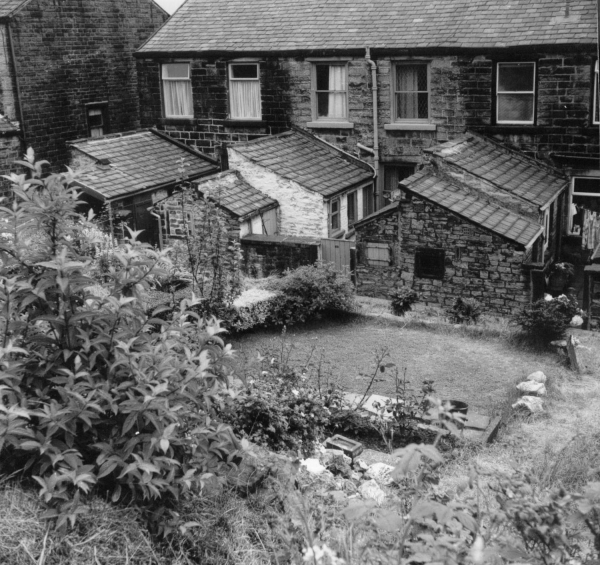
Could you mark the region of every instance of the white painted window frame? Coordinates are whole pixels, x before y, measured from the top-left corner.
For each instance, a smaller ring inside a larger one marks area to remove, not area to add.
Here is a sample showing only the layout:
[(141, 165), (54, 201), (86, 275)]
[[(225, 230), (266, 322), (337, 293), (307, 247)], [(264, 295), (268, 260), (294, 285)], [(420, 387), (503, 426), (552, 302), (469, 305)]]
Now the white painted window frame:
[[(496, 98), (496, 124), (533, 125), (535, 121), (537, 107), (536, 106), (536, 92), (537, 66), (535, 61), (504, 61), (496, 63), (496, 90), (495, 94)], [(499, 109), (499, 97), (503, 94), (529, 94), (532, 96), (533, 102), (532, 120), (523, 121), (511, 120), (500, 120), (498, 115)], [(526, 65), (533, 65), (533, 90), (529, 91), (506, 91), (500, 92), (499, 89), (500, 67), (503, 65), (517, 65), (515, 64)]]
[[(429, 60), (394, 60), (392, 66), (391, 102), (393, 123), (410, 124), (429, 124), (431, 121), (431, 66)], [(422, 65), (426, 66), (427, 72), (427, 85), (428, 103), (427, 118), (402, 118), (398, 116), (397, 99), (397, 94), (405, 91), (400, 91), (396, 90), (398, 68), (402, 66), (414, 66), (417, 65)]]
[[(161, 87), (163, 114), (165, 118), (172, 119), (193, 119), (193, 93), (191, 79), (191, 61), (187, 60), (175, 60), (172, 61), (161, 63)], [(191, 114), (183, 114), (171, 115), (167, 114), (166, 98), (164, 86), (166, 82), (170, 81), (177, 82), (182, 82), (186, 81), (188, 85), (190, 97), (191, 109)], [(165, 77), (165, 68), (169, 65), (175, 65), (173, 64), (183, 65), (183, 64), (187, 65), (188, 74), (187, 77), (181, 77), (173, 78)]]
[[(250, 121), (262, 121), (262, 86), (260, 80), (260, 62), (256, 61), (248, 61), (240, 60), (228, 63), (228, 76), (229, 92), (228, 96), (229, 100), (229, 117), (231, 120)], [(258, 116), (252, 117), (237, 117), (232, 115), (231, 88), (232, 82), (254, 82), (258, 84), (259, 98), (259, 111)], [(256, 67), (256, 78), (233, 78), (232, 73), (232, 68), (236, 66), (243, 66), (247, 66), (252, 65)]]

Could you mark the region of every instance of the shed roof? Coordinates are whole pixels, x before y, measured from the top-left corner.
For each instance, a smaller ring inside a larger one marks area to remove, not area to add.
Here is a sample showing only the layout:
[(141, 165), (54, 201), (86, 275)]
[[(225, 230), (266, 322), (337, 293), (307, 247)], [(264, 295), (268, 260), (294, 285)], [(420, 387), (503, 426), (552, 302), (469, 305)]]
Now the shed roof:
[(162, 28), (155, 33), (138, 51), (142, 54), (156, 52), (181, 53), (230, 52), (271, 52), (333, 49), (337, 50), (360, 49), (369, 46), (374, 49), (459, 48), (501, 48), (519, 46), (569, 44), (596, 45), (596, 0), (368, 0), (228, 0), (222, 3), (211, 0), (187, 0)]
[(424, 169), (401, 181), (402, 185), (411, 192), (444, 208), (483, 228), (515, 243), (528, 247), (543, 233), (543, 227), (535, 221), (517, 214), (501, 206), (462, 189), (448, 179), (440, 177), (428, 169)]
[(113, 200), (122, 198), (163, 185), (177, 182), (181, 175), (179, 171), (181, 157), (186, 160), (186, 175), (190, 178), (212, 174), (219, 170), (215, 161), (154, 130), (75, 141), (69, 145), (96, 160), (96, 166), (77, 177), (76, 181), (81, 187), (106, 200)]
[(268, 136), (248, 142), (235, 144), (231, 148), (256, 164), (269, 169), (282, 177), (296, 182), (308, 190), (330, 197), (346, 189), (372, 181), (374, 172), (369, 165), (351, 156), (307, 133), (294, 130), (277, 135)]
[(238, 171), (230, 170), (201, 179), (194, 183), (199, 192), (215, 201), (221, 206), (241, 218), (256, 214), (261, 210), (278, 205), (278, 201), (264, 194), (246, 182)]
[(469, 132), (452, 140), (425, 150), (439, 158), (491, 183), (504, 191), (509, 192), (527, 201), (542, 207), (555, 199), (558, 194), (566, 187), (568, 181), (561, 173), (542, 163), (477, 134)]

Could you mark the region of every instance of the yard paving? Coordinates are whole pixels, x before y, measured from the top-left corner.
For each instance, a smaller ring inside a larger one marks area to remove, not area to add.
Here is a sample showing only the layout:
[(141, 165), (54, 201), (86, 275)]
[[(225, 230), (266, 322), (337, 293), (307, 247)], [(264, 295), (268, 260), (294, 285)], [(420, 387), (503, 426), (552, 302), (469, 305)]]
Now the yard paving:
[[(233, 346), (242, 360), (261, 352), (281, 350), (282, 339), (291, 346), (289, 365), (300, 369), (311, 359), (312, 365), (306, 374), (314, 374), (315, 364), (322, 358), (334, 381), (347, 392), (363, 393), (373, 372), (375, 352), (384, 348), (389, 351), (389, 361), (395, 363), (402, 377), (406, 369), (406, 379), (417, 392), (425, 380), (433, 380), (437, 395), (446, 400), (463, 400), (479, 413), (491, 415), (498, 405), (502, 403), (511, 387), (535, 371), (541, 370), (551, 379), (565, 371), (564, 364), (556, 355), (530, 352), (511, 346), (503, 337), (487, 336), (474, 328), (454, 327), (448, 324), (407, 321), (402, 323), (402, 318), (374, 316), (358, 316), (340, 320), (328, 319), (289, 328), (282, 338), (279, 330), (271, 329), (253, 332), (233, 338)], [(394, 369), (389, 369), (379, 374), (369, 394), (395, 395)], [(360, 376), (361, 371), (370, 376)]]

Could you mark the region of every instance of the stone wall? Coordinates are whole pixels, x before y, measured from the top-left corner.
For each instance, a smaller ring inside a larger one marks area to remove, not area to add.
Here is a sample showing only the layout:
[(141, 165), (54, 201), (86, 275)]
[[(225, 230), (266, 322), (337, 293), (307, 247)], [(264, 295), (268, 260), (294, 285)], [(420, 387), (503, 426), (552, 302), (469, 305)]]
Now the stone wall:
[[(412, 200), (401, 200), (397, 209), (365, 225), (357, 227), (358, 264), (357, 268), (358, 294), (384, 298), (394, 286), (407, 286), (417, 291), (423, 303), (448, 308), (457, 296), (476, 298), (486, 310), (506, 315), (514, 312), (530, 301), (531, 293), (529, 272), (522, 265), (530, 259), (530, 253), (518, 248), (504, 239), (462, 219), (454, 214), (442, 208), (413, 197)], [(415, 255), (418, 248), (442, 249), (445, 253), (445, 266), (443, 279), (419, 277), (415, 275)], [(386, 266), (370, 264), (365, 252), (368, 242), (388, 243), (390, 247), (390, 265)]]
[[(393, 57), (377, 57), (380, 154), (382, 163), (418, 163), (423, 161), (423, 149), (452, 138), (468, 128), (475, 129), (521, 149), (534, 157), (547, 160), (550, 152), (598, 155), (598, 127), (592, 127), (590, 117), (594, 51), (562, 56), (540, 52), (511, 53), (499, 58), (501, 62), (524, 56), (530, 61), (538, 61), (536, 125), (502, 126), (494, 124), (494, 61), (483, 54), (440, 55), (435, 53), (424, 59), (430, 61), (430, 123), (425, 127), (392, 124), (391, 83)], [(312, 121), (311, 82), (311, 61), (300, 57), (261, 57), (261, 74), (263, 121), (255, 126), (227, 120), (227, 59), (196, 59), (192, 61), (192, 84), (195, 116), (193, 120), (164, 120), (161, 113), (160, 60), (140, 59), (139, 68), (143, 126), (158, 126), (180, 140), (213, 154), (222, 141), (233, 142), (279, 132), (292, 124), (305, 128)], [(370, 147), (373, 143), (373, 115), (370, 67), (362, 57), (348, 57), (348, 100), (350, 128), (308, 128), (328, 141), (367, 160), (373, 159), (369, 154), (358, 150), (357, 143)]]
[(318, 260), (319, 250), (319, 241), (308, 238), (300, 238), (280, 236), (255, 236), (246, 236), (241, 240), (243, 256), (243, 270), (248, 276), (260, 278), (275, 274), (281, 274), (287, 269), (294, 269), (300, 266), (313, 264)]
[[(363, 225), (359, 223), (356, 229), (357, 264), (355, 269), (357, 294), (372, 297), (387, 298), (390, 291), (394, 288), (403, 285), (401, 278), (402, 274), (399, 265), (400, 256), (399, 251), (399, 229), (398, 206), (394, 206), (391, 210), (382, 213), (371, 221)], [(385, 244), (389, 245), (389, 264), (380, 264), (368, 260), (368, 243)]]
[[(108, 131), (117, 132), (138, 128), (140, 124), (136, 64), (132, 54), (169, 16), (151, 0), (31, 0), (14, 17), (10, 24), (12, 32), (24, 119), (23, 131), (27, 144), (33, 147), (39, 157), (50, 161), (56, 169), (68, 163), (67, 141), (88, 136), (86, 104), (107, 102)], [(3, 96), (4, 111), (14, 106)], [(4, 50), (0, 59), (8, 59), (9, 54)], [(18, 115), (9, 115), (10, 118), (18, 120)]]
[(327, 237), (328, 216), (326, 206), (322, 195), (306, 189), (294, 181), (286, 179), (267, 169), (257, 165), (230, 147), (228, 151), (229, 165), (232, 169), (238, 170), (247, 182), (254, 187), (279, 202), (278, 227), (278, 234), (283, 235), (317, 237)]
[[(12, 172), (20, 173), (14, 164), (15, 161), (22, 158), (22, 149), (21, 140), (17, 132), (6, 132), (6, 134), (0, 133), (0, 175), (8, 175)], [(3, 178), (0, 181), (0, 196), (6, 196), (10, 193), (11, 182)]]

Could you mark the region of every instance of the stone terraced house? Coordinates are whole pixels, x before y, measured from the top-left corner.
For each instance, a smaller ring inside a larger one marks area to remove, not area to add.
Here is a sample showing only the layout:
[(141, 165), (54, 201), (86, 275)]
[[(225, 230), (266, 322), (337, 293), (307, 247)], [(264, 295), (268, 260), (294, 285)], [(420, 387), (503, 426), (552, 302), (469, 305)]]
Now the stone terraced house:
[(57, 169), (62, 169), (69, 161), (68, 141), (84, 137), (96, 137), (100, 135), (140, 128), (136, 67), (133, 52), (168, 19), (168, 14), (151, 0), (0, 0), (0, 113), (14, 125), (9, 134), (4, 127), (0, 128), (0, 172), (5, 173), (11, 170), (13, 161), (29, 146), (33, 147), (38, 157), (49, 161)]
[[(201, 0), (189, 0), (137, 52), (142, 126), (156, 126), (185, 143), (217, 156), (221, 143), (244, 142), (285, 131), (291, 126), (305, 129), (373, 165), (378, 174), (373, 205), (375, 210), (387, 205), (401, 182), (432, 161), (430, 149), (469, 132), (492, 139), (534, 160), (562, 171), (568, 180), (564, 200), (558, 200), (541, 223), (545, 241), (555, 237), (556, 245), (543, 245), (541, 255), (535, 256), (535, 270), (543, 273), (559, 258), (585, 262), (600, 237), (600, 178), (596, 0), (373, 0), (369, 2), (306, 0), (233, 0), (217, 3)], [(557, 230), (557, 237), (545, 232), (547, 228)]]

